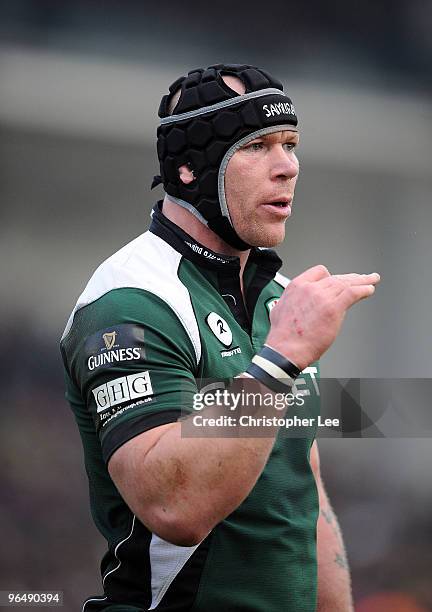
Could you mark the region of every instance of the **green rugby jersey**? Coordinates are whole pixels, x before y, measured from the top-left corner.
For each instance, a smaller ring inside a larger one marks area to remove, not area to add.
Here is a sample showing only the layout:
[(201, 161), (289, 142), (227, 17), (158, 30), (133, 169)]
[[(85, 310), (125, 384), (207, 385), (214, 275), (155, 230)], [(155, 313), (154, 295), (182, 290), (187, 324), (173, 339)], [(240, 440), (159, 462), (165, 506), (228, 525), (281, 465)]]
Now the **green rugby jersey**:
[[(243, 301), (239, 281), (239, 258), (221, 255), (204, 247), (163, 216), (160, 203), (155, 207), (150, 229), (105, 261), (94, 273), (71, 314), (61, 341), (67, 388), (66, 394), (80, 431), (89, 486), (92, 517), (109, 546), (101, 564), (104, 595), (88, 598), (82, 611), (110, 610), (114, 612), (147, 610), (209, 612), (231, 611), (270, 612), (313, 612), (316, 606), (316, 527), (318, 504), (315, 482), (308, 459), (315, 432), (313, 427), (306, 437), (288, 437), (280, 431), (264, 470), (246, 500), (197, 546), (178, 547), (152, 534), (126, 506), (110, 477), (106, 466), (112, 454), (125, 442), (148, 429), (177, 420), (188, 396), (191, 402), (200, 379), (229, 379), (245, 371), (254, 355), (262, 347), (269, 329), (269, 312), (288, 281), (277, 272), (282, 263), (273, 250), (252, 249), (244, 274), (245, 297)], [(306, 368), (302, 378), (310, 394), (307, 405), (296, 412), (302, 416), (316, 416), (319, 407), (313, 379), (317, 367)]]

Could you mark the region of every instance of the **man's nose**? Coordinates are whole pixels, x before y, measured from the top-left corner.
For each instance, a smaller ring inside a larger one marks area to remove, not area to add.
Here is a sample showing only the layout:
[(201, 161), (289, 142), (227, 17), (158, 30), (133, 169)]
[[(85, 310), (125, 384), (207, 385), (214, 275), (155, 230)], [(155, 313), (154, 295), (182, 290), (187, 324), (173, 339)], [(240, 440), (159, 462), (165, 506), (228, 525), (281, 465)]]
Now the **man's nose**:
[(294, 151), (287, 151), (282, 145), (278, 144), (273, 148), (271, 158), (271, 179), (277, 178), (290, 179), (294, 178), (298, 175), (299, 169), (298, 161)]

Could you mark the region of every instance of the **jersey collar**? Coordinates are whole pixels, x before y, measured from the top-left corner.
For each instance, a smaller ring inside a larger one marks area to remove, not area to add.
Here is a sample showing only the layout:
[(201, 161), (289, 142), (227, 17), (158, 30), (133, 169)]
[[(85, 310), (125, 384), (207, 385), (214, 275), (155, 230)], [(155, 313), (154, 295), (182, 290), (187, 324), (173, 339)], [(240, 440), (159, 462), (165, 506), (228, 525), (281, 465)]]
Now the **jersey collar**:
[[(229, 256), (215, 252), (200, 243), (163, 215), (162, 210), (162, 201), (158, 201), (152, 212), (152, 221), (149, 230), (161, 238), (186, 258), (196, 265), (225, 274), (238, 276), (240, 272), (240, 259), (235, 256)], [(270, 276), (274, 276), (282, 265), (282, 261), (274, 250), (265, 248), (254, 248), (250, 251), (247, 266), (254, 263), (259, 267), (265, 269)]]

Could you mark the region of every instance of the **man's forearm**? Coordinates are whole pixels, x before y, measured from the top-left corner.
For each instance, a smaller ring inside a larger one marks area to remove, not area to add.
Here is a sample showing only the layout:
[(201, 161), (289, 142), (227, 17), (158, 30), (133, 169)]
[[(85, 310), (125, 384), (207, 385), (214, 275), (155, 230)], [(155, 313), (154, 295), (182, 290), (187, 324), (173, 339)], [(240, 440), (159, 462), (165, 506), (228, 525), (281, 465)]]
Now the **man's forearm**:
[(354, 611), (352, 599), (350, 573), (341, 532), (337, 519), (331, 507), (322, 483), (318, 487), (320, 503), (319, 517), (317, 527), (318, 584), (318, 601), (317, 612), (350, 612)]

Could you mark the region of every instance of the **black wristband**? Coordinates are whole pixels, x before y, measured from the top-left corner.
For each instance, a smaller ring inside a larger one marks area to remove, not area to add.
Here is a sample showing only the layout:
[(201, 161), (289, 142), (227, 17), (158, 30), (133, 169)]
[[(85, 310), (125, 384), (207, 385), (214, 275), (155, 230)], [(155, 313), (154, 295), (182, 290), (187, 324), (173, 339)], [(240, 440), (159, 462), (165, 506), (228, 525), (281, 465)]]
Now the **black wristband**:
[(251, 363), (245, 372), (260, 382), (274, 392), (286, 394), (286, 393), (290, 392), (291, 384), (285, 384), (278, 379), (270, 375), (263, 369), (255, 363)]
[(270, 347), (265, 344), (259, 352), (258, 355), (270, 361), (275, 365), (281, 369), (289, 376), (294, 380), (298, 377), (301, 371), (296, 365), (281, 354)]

